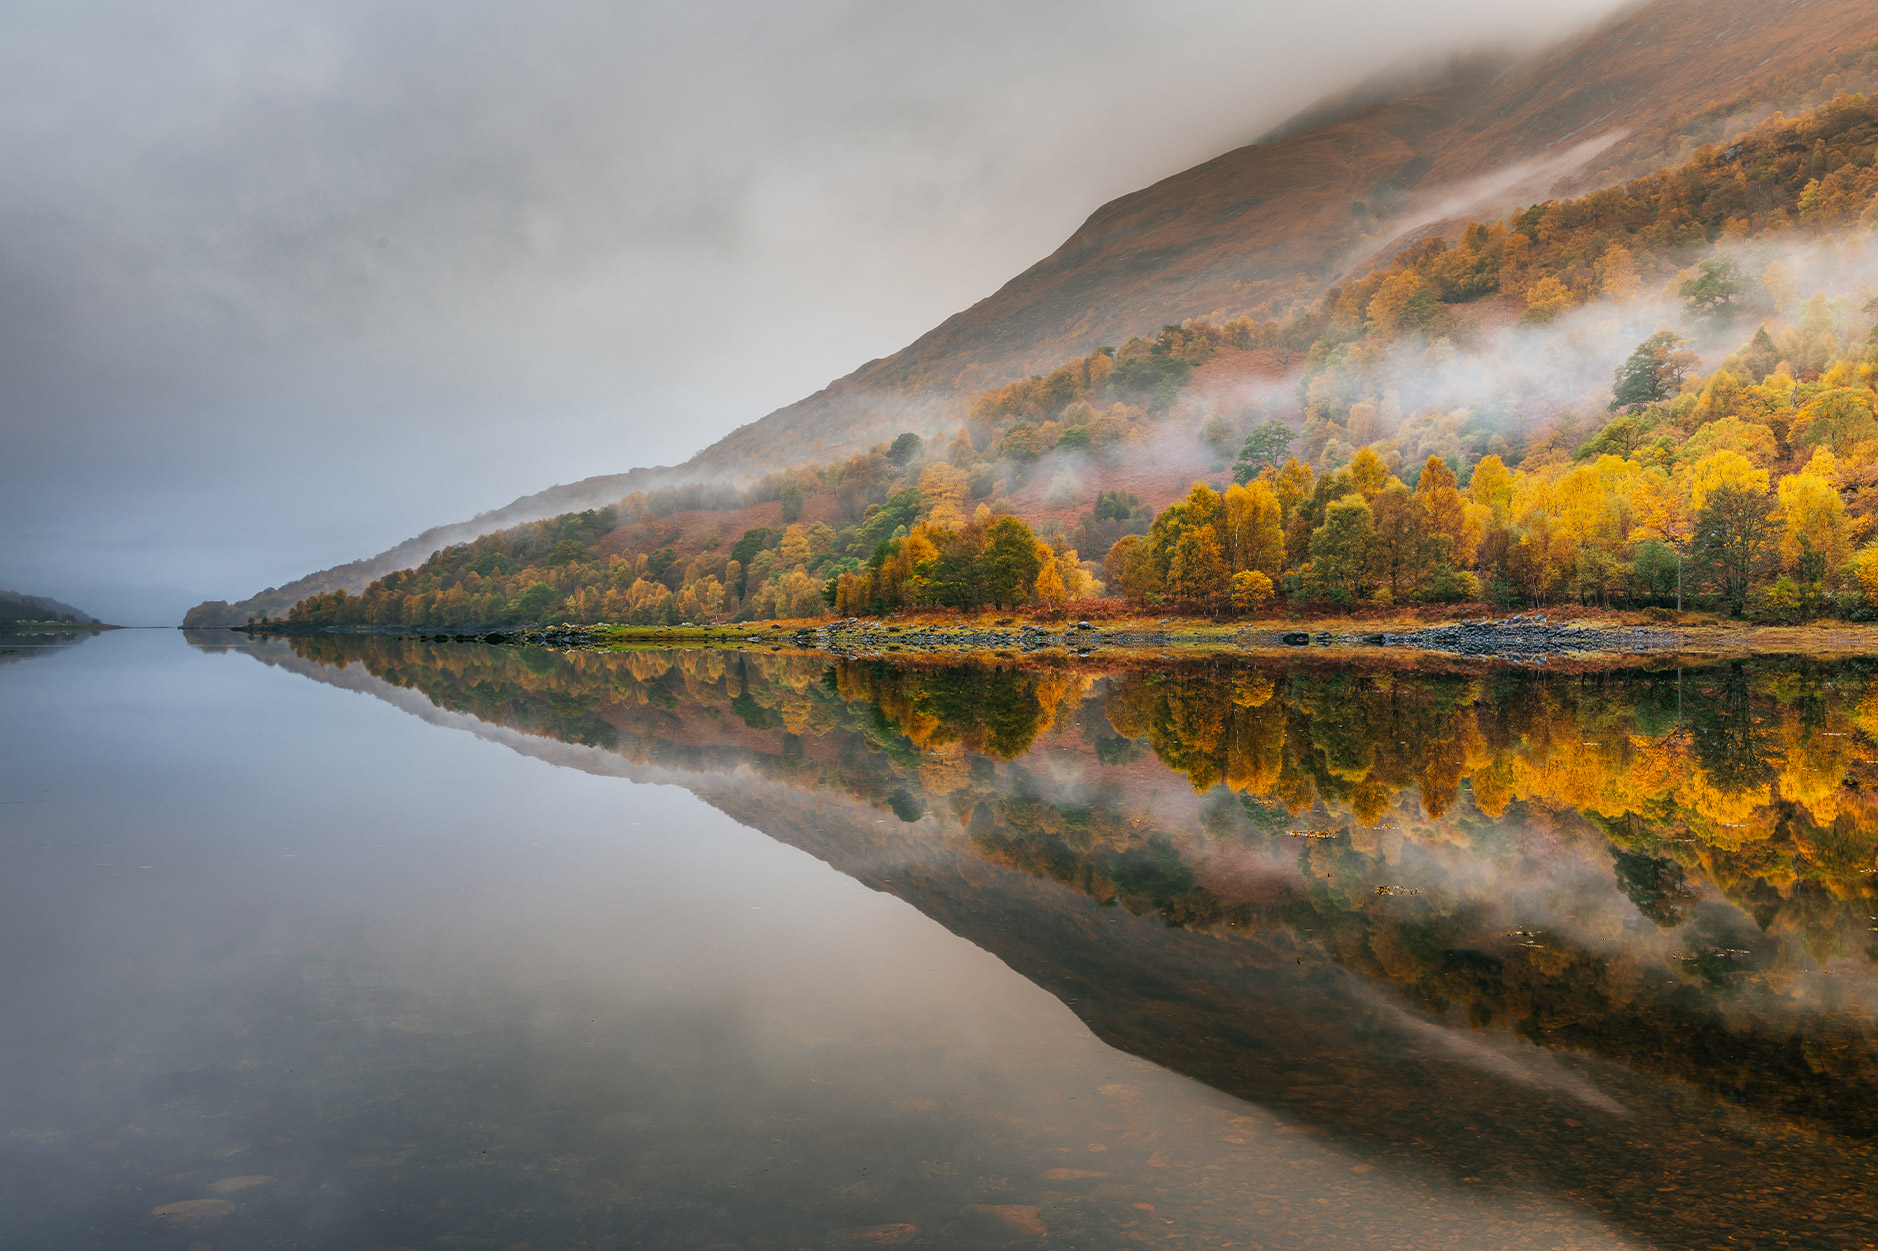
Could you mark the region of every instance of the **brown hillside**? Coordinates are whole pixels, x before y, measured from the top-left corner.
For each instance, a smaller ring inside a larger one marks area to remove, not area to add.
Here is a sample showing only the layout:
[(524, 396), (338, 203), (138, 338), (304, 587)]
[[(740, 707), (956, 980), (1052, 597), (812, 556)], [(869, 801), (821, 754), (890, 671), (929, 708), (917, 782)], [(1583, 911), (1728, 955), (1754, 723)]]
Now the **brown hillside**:
[(1878, 6), (1862, 0), (1654, 0), (1565, 45), (1504, 69), (1484, 59), (1460, 65), (1439, 82), (1268, 142), (1250, 144), (1105, 205), (1057, 251), (893, 356), (869, 363), (819, 393), (737, 430), (690, 461), (688, 469), (737, 472), (864, 446), (898, 430), (939, 425), (953, 397), (990, 387), (1170, 322), (1213, 314), (1270, 314), (1332, 285), (1346, 266), (1386, 252), (1420, 229), (1461, 216), (1489, 217), (1560, 192), (1582, 192), (1679, 160), (1700, 143), (1730, 135), (1777, 109), (1791, 110), (1878, 81)]

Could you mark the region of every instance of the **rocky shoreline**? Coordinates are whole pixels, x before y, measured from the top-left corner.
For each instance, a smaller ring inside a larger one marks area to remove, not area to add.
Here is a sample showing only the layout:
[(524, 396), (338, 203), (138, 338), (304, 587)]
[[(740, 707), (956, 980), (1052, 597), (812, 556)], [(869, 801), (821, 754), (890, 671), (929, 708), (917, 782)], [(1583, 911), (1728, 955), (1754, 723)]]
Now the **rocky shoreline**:
[(1679, 633), (1639, 626), (1612, 629), (1574, 626), (1550, 621), (1542, 613), (1499, 619), (1473, 620), (1408, 632), (1365, 635), (1360, 641), (1377, 646), (1398, 646), (1458, 655), (1493, 659), (1542, 661), (1548, 657), (1578, 653), (1646, 653), (1673, 650), (1683, 641)]

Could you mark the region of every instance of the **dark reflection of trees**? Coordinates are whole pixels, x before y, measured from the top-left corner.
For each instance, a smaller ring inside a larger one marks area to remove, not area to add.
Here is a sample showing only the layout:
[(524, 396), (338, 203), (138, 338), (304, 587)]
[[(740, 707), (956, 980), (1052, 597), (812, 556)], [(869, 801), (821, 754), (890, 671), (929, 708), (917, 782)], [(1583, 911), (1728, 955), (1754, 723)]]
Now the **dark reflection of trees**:
[(1770, 781), (1777, 773), (1768, 760), (1764, 733), (1759, 724), (1745, 664), (1738, 663), (1705, 673), (1697, 696), (1688, 702), (1688, 723), (1694, 734), (1694, 760), (1713, 778), (1720, 789), (1742, 791)]
[[(294, 637), (293, 648), (306, 658), (343, 668), (348, 663), (361, 660), (377, 677), (398, 686), (419, 690), (439, 706), (498, 724), (576, 744), (610, 749), (618, 744), (618, 734), (602, 715), (609, 693), (603, 686), (581, 680), (561, 654), (538, 650), (520, 650), (499, 664), (497, 650), (389, 637), (309, 635)], [(647, 701), (668, 710), (677, 706), (676, 696), (655, 690)]]
[(837, 689), (863, 693), (883, 706), (883, 716), (892, 705), (903, 708), (910, 714), (936, 722), (936, 742), (965, 742), (976, 750), (1008, 760), (1027, 752), (1044, 723), (1039, 674), (1010, 665), (906, 669), (875, 661), (863, 665), (843, 664)]
[(1686, 920), (1697, 897), (1682, 866), (1672, 859), (1641, 855), (1613, 848), (1614, 867), (1617, 884), (1643, 915), (1663, 928), (1673, 928)]

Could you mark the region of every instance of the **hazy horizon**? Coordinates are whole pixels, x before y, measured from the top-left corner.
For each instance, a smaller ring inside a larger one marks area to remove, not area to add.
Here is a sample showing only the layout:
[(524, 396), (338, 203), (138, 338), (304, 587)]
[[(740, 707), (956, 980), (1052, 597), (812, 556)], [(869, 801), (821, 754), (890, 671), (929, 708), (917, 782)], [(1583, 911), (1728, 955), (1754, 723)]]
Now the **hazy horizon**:
[(1101, 203), (1251, 140), (1315, 101), (1394, 64), (1498, 46), (1532, 47), (1617, 8), (1610, 0), (1572, 0), (1542, 17), (1475, 0), (1414, 8), (1347, 0), (1309, 10), (1256, 6), (791, 6), (367, 6), (13, 6), (1, 21), (7, 84), (0, 89), (7, 455), (0, 476), (0, 586), (60, 599), (122, 624), (171, 624), (201, 598), (237, 598), (564, 481), (682, 460), (724, 434), (911, 340), (1049, 253)]

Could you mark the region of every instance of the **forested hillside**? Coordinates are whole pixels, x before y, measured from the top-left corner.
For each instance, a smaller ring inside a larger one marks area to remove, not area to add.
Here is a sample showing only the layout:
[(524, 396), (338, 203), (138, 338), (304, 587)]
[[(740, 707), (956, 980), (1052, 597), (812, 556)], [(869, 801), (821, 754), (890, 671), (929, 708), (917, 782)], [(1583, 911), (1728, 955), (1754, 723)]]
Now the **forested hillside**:
[[(1288, 318), (1174, 325), (977, 396), (949, 437), (928, 442), (911, 433), (842, 460), (772, 474), (749, 488), (667, 489), (449, 549), (354, 596), (343, 592), (303, 601), (292, 619), (317, 624), (473, 624), (549, 620), (653, 623), (1035, 603), (1056, 608), (1103, 593), (1138, 606), (1221, 613), (1420, 602), (1674, 604), (1689, 598), (1778, 621), (1831, 611), (1861, 616), (1878, 604), (1878, 548), (1863, 548), (1878, 499), (1878, 437), (1870, 292), (1856, 294), (1878, 198), (1878, 105), (1847, 95), (1797, 119), (1778, 116), (1669, 170), (1421, 240)], [(1522, 353), (1533, 367), (1479, 379)], [(1800, 276), (1838, 283), (1802, 299)]]
[(388, 573), (411, 567), (442, 548), (521, 523), (611, 501), (644, 482), (660, 480), (662, 470), (640, 470), (590, 479), (574, 484), (550, 488), (464, 522), (435, 527), (380, 554), (319, 571), (236, 602), (206, 601), (187, 612), (183, 626), (197, 628), (236, 625), (252, 619), (281, 616), (303, 598), (342, 589), (357, 590)]
[(41, 623), (48, 622), (98, 625), (98, 619), (70, 605), (53, 599), (0, 589), (0, 627), (25, 623)]

